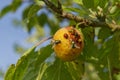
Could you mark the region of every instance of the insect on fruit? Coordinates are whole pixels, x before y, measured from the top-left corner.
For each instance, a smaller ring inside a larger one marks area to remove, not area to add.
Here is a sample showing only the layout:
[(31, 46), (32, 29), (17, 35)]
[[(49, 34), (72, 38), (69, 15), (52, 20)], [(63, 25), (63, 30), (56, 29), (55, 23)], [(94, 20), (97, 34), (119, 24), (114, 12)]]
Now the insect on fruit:
[(55, 52), (56, 56), (62, 60), (67, 61), (71, 61), (76, 59), (80, 54), (81, 53), (84, 46), (84, 41), (82, 32), (71, 26), (67, 26), (69, 27), (65, 27), (60, 29), (54, 34), (53, 38), (52, 42), (53, 40), (53, 48)]

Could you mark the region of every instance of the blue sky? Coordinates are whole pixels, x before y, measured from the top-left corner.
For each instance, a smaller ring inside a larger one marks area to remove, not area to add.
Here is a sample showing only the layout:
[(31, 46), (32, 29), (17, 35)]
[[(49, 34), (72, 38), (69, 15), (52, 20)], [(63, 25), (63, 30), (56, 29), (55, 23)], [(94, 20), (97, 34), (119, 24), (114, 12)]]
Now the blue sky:
[[(6, 70), (10, 64), (15, 64), (18, 59), (20, 56), (17, 54), (16, 53), (14, 50), (13, 45), (14, 47), (14, 43), (19, 43), (19, 44), (24, 46), (26, 47), (30, 47), (29, 45), (25, 40), (29, 35), (23, 28), (19, 27), (15, 27), (12, 22), (13, 22), (12, 20), (16, 18), (19, 20), (21, 19), (21, 13), (24, 8), (26, 5), (27, 4), (22, 5), (17, 11), (18, 12), (13, 13), (10, 13), (6, 15), (1, 19), (0, 20), (0, 69), (4, 70), (5, 72)], [(4, 7), (12, 2), (12, 0), (0, 0), (0, 10)]]

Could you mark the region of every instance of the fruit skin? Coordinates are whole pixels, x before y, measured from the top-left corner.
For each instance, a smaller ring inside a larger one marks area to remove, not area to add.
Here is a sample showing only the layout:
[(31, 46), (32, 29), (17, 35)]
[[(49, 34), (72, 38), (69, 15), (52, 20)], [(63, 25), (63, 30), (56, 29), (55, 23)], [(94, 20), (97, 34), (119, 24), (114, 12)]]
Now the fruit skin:
[(67, 26), (69, 27), (65, 27), (60, 29), (54, 34), (52, 42), (53, 42), (53, 48), (57, 57), (59, 57), (61, 60), (66, 61), (72, 61), (76, 59), (82, 51), (82, 50), (84, 46), (84, 40), (82, 32), (71, 26)]

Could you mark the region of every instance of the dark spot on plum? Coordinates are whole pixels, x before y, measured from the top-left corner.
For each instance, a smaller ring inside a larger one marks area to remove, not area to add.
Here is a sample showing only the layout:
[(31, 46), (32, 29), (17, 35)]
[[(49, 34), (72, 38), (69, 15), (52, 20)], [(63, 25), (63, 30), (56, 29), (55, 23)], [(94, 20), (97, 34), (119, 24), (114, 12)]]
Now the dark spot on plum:
[(64, 38), (68, 39), (68, 34), (66, 32), (64, 35)]

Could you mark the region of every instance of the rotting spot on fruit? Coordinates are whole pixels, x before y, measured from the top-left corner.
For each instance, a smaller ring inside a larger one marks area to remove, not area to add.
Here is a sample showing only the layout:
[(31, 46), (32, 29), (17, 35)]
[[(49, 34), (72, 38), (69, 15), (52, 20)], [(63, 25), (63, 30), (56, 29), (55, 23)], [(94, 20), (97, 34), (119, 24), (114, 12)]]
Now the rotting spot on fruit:
[(72, 35), (76, 34), (75, 33), (75, 31), (76, 30), (73, 29), (69, 30), (69, 33)]
[(68, 34), (66, 32), (64, 35), (64, 38), (68, 39)]
[[(57, 57), (64, 61), (73, 61), (74, 60), (79, 56), (83, 49), (84, 45), (84, 40), (82, 32), (71, 26), (67, 26), (69, 27), (65, 27), (60, 29), (55, 33), (53, 37), (53, 41), (55, 41), (53, 45), (54, 47), (53, 48)], [(59, 41), (56, 41), (57, 40)]]
[(75, 33), (75, 37), (77, 38), (81, 38), (80, 37), (78, 33)]

